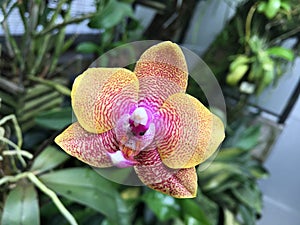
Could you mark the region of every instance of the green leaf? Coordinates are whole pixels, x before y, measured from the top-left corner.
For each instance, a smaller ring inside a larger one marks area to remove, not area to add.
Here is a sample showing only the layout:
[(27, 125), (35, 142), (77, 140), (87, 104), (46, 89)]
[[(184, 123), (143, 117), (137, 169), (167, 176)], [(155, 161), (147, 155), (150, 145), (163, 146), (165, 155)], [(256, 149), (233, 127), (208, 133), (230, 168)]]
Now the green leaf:
[(207, 225), (211, 225), (210, 221), (209, 220), (201, 208), (194, 200), (190, 199), (178, 199), (177, 201), (179, 202), (181, 206), (181, 210), (185, 218), (185, 224), (196, 224)]
[(269, 175), (268, 171), (264, 168), (257, 162), (256, 164), (250, 166), (249, 168), (251, 175), (257, 179), (264, 179), (268, 177), (269, 177)]
[(258, 125), (254, 126), (252, 126), (245, 130), (243, 132), (239, 139), (240, 140), (236, 143), (236, 147), (242, 149), (246, 150), (250, 150), (254, 148), (259, 143), (260, 131), (260, 126)]
[(103, 28), (108, 29), (115, 26), (119, 24), (127, 17), (133, 17), (134, 14), (130, 4), (123, 2), (119, 2), (115, 0), (110, 0), (106, 7), (98, 14), (90, 20), (89, 26), (92, 28)]
[(261, 193), (258, 188), (255, 184), (247, 183), (242, 186), (236, 189), (232, 189), (232, 192), (237, 199), (250, 208), (251, 208), (260, 213), (262, 209), (262, 204)]
[(291, 6), (290, 3), (286, 2), (281, 2), (281, 8), (288, 12), (292, 11), (291, 10)]
[(237, 67), (241, 65), (245, 65), (249, 63), (250, 62), (250, 58), (246, 55), (239, 55), (234, 59), (235, 60), (231, 62), (230, 66), (229, 70), (230, 68), (230, 71), (232, 71), (236, 70)]
[(189, 215), (184, 215), (184, 224), (189, 225), (199, 225), (203, 223), (199, 223), (199, 221), (195, 218)]
[(41, 173), (54, 168), (59, 165), (65, 161), (70, 157), (62, 151), (59, 150), (52, 146), (48, 146), (37, 156), (33, 162), (32, 166), (30, 170), (33, 171), (40, 173)]
[(285, 47), (273, 47), (268, 49), (267, 48), (267, 52), (269, 55), (277, 57), (282, 58), (289, 61), (293, 61), (294, 57), (294, 54), (292, 50), (284, 48)]
[(242, 65), (238, 65), (235, 69), (236, 70), (234, 70), (227, 75), (226, 80), (227, 84), (232, 85), (230, 86), (234, 86), (237, 85), (240, 80), (241, 80), (248, 70), (249, 69), (249, 65), (248, 65), (240, 64)]
[(226, 172), (224, 172), (220, 173), (214, 174), (214, 176), (207, 180), (204, 180), (204, 182), (201, 178), (201, 174), (199, 175), (200, 179), (199, 179), (201, 182), (201, 186), (203, 190), (207, 192), (211, 192), (215, 190), (214, 189), (218, 188), (223, 185), (227, 181), (231, 179), (231, 178), (234, 174)]
[(245, 223), (245, 225), (255, 225), (256, 223), (256, 217), (254, 212), (251, 208), (247, 207), (244, 205), (239, 205), (239, 206), (238, 210)]
[(238, 160), (245, 158), (244, 157), (247, 153), (247, 151), (245, 151), (239, 148), (223, 148), (225, 149), (221, 149), (215, 159), (215, 161), (219, 161), (230, 162)]
[(72, 168), (49, 173), (41, 176), (40, 175), (40, 179), (50, 188), (59, 194), (70, 200), (74, 201), (92, 208), (97, 211), (105, 215), (112, 224), (130, 224), (130, 213), (128, 208), (124, 201), (122, 200), (115, 187), (112, 183), (107, 180), (103, 178), (92, 169), (82, 168)]
[(99, 46), (94, 43), (90, 42), (82, 42), (84, 43), (80, 43), (76, 48), (76, 51), (83, 53), (94, 53), (98, 52), (99, 48)]
[(234, 214), (229, 210), (225, 208), (224, 211), (224, 225), (240, 225), (237, 221)]
[(269, 0), (265, 9), (265, 15), (270, 19), (271, 19), (276, 16), (276, 15), (279, 11), (281, 4), (281, 0)]
[(180, 207), (177, 203), (173, 197), (154, 191), (150, 190), (142, 196), (142, 199), (158, 218), (160, 221), (164, 221), (169, 220), (169, 219), (178, 217), (180, 212)]
[(267, 4), (266, 2), (260, 2), (258, 5), (258, 9), (257, 7), (258, 12), (264, 12), (266, 10)]
[(63, 108), (58, 108), (45, 112), (40, 113), (35, 119), (35, 122), (39, 125), (45, 128), (56, 130), (61, 130), (71, 123), (72, 123), (72, 111), (71, 107), (67, 107)]
[(210, 223), (210, 224), (214, 225), (218, 224), (219, 218), (219, 204), (216, 202), (208, 198), (209, 197), (201, 193), (200, 194), (201, 190), (198, 190), (198, 194), (196, 198), (196, 201), (199, 206)]
[(33, 185), (29, 184), (23, 185), (19, 184), (12, 190), (11, 190), (6, 200), (2, 217), (1, 224), (4, 225), (40, 225), (39, 218), (39, 208), (38, 204), (37, 195)]

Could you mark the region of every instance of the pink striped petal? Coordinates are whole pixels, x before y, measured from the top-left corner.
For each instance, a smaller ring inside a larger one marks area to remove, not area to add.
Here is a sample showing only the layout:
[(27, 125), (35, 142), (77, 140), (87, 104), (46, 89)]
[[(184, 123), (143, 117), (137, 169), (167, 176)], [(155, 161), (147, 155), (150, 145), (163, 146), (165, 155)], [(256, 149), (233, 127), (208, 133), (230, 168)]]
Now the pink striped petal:
[(156, 148), (151, 149), (153, 150), (143, 150), (135, 159), (140, 163), (134, 167), (136, 172), (141, 181), (148, 186), (153, 189), (172, 196), (178, 198), (191, 198), (196, 196), (197, 188), (197, 177), (196, 173), (195, 168), (183, 169), (177, 170), (171, 169), (167, 167), (163, 164), (161, 160), (158, 152)]
[(65, 151), (69, 154), (88, 164), (92, 166), (99, 167), (107, 167), (114, 166), (108, 153), (108, 152), (112, 153), (117, 151), (117, 144), (115, 138), (115, 134), (111, 130), (101, 134), (96, 134), (90, 133), (86, 131), (82, 128), (78, 122), (76, 122), (69, 126), (65, 131), (55, 138), (55, 142)]
[(167, 41), (154, 46), (145, 51), (137, 63), (135, 68), (135, 72), (140, 82), (139, 103), (140, 106), (146, 105), (155, 112), (163, 103), (170, 95), (180, 92), (184, 92), (186, 91), (188, 75), (187, 64), (186, 66), (185, 58), (179, 46), (171, 42)]
[(158, 132), (157, 136), (158, 138), (157, 145), (161, 158), (164, 164), (171, 168), (177, 169), (182, 168), (190, 168), (195, 166), (207, 159), (218, 147), (224, 138), (224, 126), (221, 120), (213, 114), (195, 98), (187, 94), (181, 93), (172, 95), (168, 98), (158, 112), (158, 117), (161, 121), (156, 124)]
[(138, 96), (138, 89), (139, 87), (137, 78), (133, 72), (122, 68), (90, 68), (81, 75), (77, 77), (73, 85), (71, 96), (72, 100), (72, 106), (79, 123), (86, 131), (94, 133), (101, 133), (109, 130), (113, 128), (120, 117), (125, 114), (129, 113), (132, 108), (136, 107)]

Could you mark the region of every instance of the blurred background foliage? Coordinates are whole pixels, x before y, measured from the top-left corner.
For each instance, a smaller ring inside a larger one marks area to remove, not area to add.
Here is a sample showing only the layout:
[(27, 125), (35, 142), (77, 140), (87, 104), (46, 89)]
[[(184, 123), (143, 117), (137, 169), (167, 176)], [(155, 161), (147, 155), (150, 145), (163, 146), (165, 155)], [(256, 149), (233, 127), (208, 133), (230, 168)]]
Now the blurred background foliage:
[[(187, 33), (191, 18), (199, 1), (193, 0), (182, 1), (170, 0), (166, 1), (152, 0), (94, 0), (93, 12), (76, 15), (71, 15), (72, 0), (51, 1), (33, 0), (1, 0), (1, 26), (4, 34), (0, 46), (0, 95), (1, 99), (0, 140), (0, 214), (2, 225), (97, 224), (126, 224), (221, 225), (253, 225), (261, 215), (262, 205), (262, 195), (256, 180), (268, 177), (268, 173), (263, 166), (263, 160), (252, 152), (261, 144), (261, 126), (254, 123), (256, 115), (246, 114), (246, 102), (249, 97), (260, 94), (265, 88), (276, 83), (287, 67), (288, 63), (293, 61), (299, 52), (300, 41), (299, 16), (300, 5), (295, 0), (227, 1), (239, 3), (235, 14), (227, 24), (202, 57), (215, 74), (226, 95), (235, 95), (237, 100), (228, 109), (227, 137), (218, 154), (197, 168), (199, 188), (199, 193), (195, 199), (175, 199), (144, 187), (132, 187), (120, 185), (104, 179), (89, 167), (67, 155), (53, 144), (54, 137), (71, 122), (70, 90), (73, 79), (101, 54), (119, 45), (133, 41), (146, 39), (171, 40), (178, 43), (182, 43)], [(94, 32), (93, 38), (82, 39), (80, 34), (66, 34), (66, 26), (83, 22)], [(155, 15), (147, 27), (143, 26), (134, 14), (137, 6), (144, 6), (155, 10)], [(18, 12), (23, 30), (21, 35), (13, 35), (8, 20), (13, 12)], [(205, 102), (205, 98), (194, 81), (190, 79), (188, 92)], [(283, 47), (285, 41), (293, 36), (297, 40), (291, 48)]]

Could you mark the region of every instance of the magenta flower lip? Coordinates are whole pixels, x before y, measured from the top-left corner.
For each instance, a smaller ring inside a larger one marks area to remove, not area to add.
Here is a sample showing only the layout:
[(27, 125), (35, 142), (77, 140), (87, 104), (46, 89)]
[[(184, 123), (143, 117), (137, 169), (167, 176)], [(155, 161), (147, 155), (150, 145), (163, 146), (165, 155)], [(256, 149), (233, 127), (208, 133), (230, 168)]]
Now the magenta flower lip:
[(73, 109), (78, 121), (69, 126), (63, 133), (56, 137), (55, 142), (69, 154), (92, 166), (102, 168), (115, 166), (120, 168), (133, 167), (140, 180), (148, 187), (177, 198), (191, 198), (196, 196), (197, 188), (197, 178), (195, 167), (213, 154), (224, 138), (224, 126), (221, 120), (213, 114), (196, 99), (185, 93), (187, 85), (188, 71), (184, 55), (178, 45), (167, 41), (151, 47), (143, 53), (136, 65), (134, 72), (121, 68), (90, 68), (81, 75), (77, 77), (73, 85), (71, 96)]

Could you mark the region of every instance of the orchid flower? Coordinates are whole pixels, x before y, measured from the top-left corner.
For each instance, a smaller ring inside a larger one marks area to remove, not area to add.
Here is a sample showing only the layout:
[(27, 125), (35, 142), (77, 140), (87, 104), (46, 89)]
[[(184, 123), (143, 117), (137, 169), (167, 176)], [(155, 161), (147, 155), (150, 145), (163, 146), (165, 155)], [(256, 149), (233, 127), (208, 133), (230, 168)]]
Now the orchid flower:
[(120, 168), (133, 167), (140, 180), (148, 187), (177, 198), (191, 198), (196, 196), (197, 190), (197, 177), (195, 167), (213, 154), (224, 138), (224, 126), (221, 120), (213, 114), (195, 98), (185, 93), (187, 85), (188, 71), (185, 58), (179, 46), (171, 42), (167, 41), (151, 47), (144, 52), (137, 63), (134, 72), (123, 68), (90, 68), (76, 78), (71, 92), (72, 106), (78, 121), (69, 126), (63, 133), (56, 137), (55, 142), (69, 154), (92, 166), (102, 168), (115, 166)]

